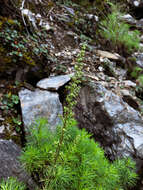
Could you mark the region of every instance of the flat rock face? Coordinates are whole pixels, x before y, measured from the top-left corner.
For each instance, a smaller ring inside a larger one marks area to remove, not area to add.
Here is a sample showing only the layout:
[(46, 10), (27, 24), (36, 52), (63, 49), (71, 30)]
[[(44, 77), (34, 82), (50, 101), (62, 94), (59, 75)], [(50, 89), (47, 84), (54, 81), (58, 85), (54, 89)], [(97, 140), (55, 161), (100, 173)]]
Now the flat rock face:
[(37, 87), (42, 89), (56, 91), (62, 86), (64, 85), (72, 79), (70, 78), (74, 75), (72, 74), (68, 75), (62, 75), (54, 77), (46, 78), (41, 80), (37, 83)]
[(86, 86), (81, 89), (80, 95), (77, 106), (76, 105), (75, 111), (76, 119), (78, 120), (80, 128), (85, 128), (94, 135), (95, 139), (103, 146), (108, 156), (112, 159), (119, 157), (126, 156), (131, 156), (137, 158), (141, 161), (143, 158), (143, 121), (138, 111), (129, 106), (126, 102), (123, 101), (121, 97), (115, 94), (111, 91), (106, 89), (98, 82), (92, 82)]
[(137, 21), (129, 14), (128, 14), (121, 16), (121, 19), (126, 22), (132, 25), (136, 25)]
[(0, 140), (0, 180), (3, 179), (7, 179), (9, 177), (15, 177), (19, 180), (23, 182), (28, 186), (30, 190), (34, 190), (36, 189), (36, 185), (35, 184), (32, 180), (30, 176), (23, 170), (19, 161), (18, 158), (20, 156), (21, 150), (14, 142), (6, 140)]
[(98, 50), (97, 49), (97, 54), (100, 56), (104, 58), (108, 58), (114, 60), (119, 60), (120, 59), (120, 55), (115, 53), (114, 54), (106, 51)]
[(31, 91), (27, 89), (24, 89), (19, 92), (19, 96), (21, 104), (22, 114), (23, 121), (26, 128), (27, 129), (36, 119), (40, 118), (44, 118), (48, 119), (48, 124), (50, 125), (51, 129), (53, 129), (61, 122), (59, 116), (60, 115), (62, 115), (62, 106), (59, 100), (59, 96), (56, 92), (52, 92), (36, 89), (35, 91)]
[(136, 66), (143, 68), (143, 53), (137, 53), (135, 54), (136, 58)]

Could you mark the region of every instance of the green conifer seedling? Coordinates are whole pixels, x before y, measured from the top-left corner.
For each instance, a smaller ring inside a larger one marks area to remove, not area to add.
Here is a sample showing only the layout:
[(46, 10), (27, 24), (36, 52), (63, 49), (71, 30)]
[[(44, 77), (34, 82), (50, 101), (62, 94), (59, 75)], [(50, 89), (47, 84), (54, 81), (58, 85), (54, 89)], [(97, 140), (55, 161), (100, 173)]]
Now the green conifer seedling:
[(109, 14), (105, 20), (101, 21), (100, 25), (100, 29), (99, 32), (102, 36), (103, 37), (110, 42), (113, 47), (114, 45), (114, 49), (122, 49), (122, 48), (126, 49), (126, 52), (130, 53), (134, 51), (135, 50), (139, 49), (139, 43), (140, 41), (139, 36), (140, 32), (137, 30), (131, 31), (130, 29), (130, 25), (124, 22), (121, 18), (122, 13), (120, 12), (118, 7), (112, 4), (111, 3), (112, 12), (113, 13)]
[(3, 190), (26, 190), (26, 186), (21, 182), (20, 182), (15, 178), (11, 177), (6, 180), (3, 179), (0, 183), (0, 189)]

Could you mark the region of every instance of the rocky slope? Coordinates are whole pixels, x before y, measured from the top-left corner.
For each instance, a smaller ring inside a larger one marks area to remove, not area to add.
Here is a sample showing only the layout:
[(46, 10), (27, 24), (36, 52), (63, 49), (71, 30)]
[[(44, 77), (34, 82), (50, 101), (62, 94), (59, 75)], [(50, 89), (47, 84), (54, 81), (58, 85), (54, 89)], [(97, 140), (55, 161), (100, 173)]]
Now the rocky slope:
[[(75, 112), (80, 128), (86, 128), (101, 145), (109, 159), (113, 160), (123, 156), (130, 156), (137, 162), (137, 170), (142, 180), (143, 156), (143, 120), (142, 118), (143, 90), (141, 81), (139, 77), (142, 76), (143, 60), (142, 46), (143, 6), (141, 2), (136, 1), (124, 2), (123, 4), (128, 13), (121, 16), (121, 19), (132, 25), (131, 30), (137, 29), (140, 30), (140, 48), (130, 53), (121, 47), (117, 48), (113, 46), (98, 33), (100, 23), (110, 11), (110, 6), (104, 1), (101, 3), (86, 1), (81, 1), (81, 4), (74, 1), (65, 2), (43, 1), (16, 1), (7, 0), (6, 2), (0, 1), (2, 9), (0, 15), (0, 101), (0, 137), (1, 141), (0, 150), (1, 155), (5, 150), (6, 158), (11, 157), (11, 150), (7, 153), (4, 148), (6, 143), (14, 147), (17, 155), (17, 146), (13, 142), (2, 139), (11, 139), (21, 146), (24, 144), (26, 131), (29, 124), (34, 119), (40, 116), (46, 116), (53, 127), (60, 122), (58, 115), (62, 113), (62, 104), (64, 104), (65, 96), (64, 86), (70, 81), (70, 74), (74, 72), (73, 68), (76, 63), (76, 57), (80, 50), (83, 43), (87, 44), (86, 54), (84, 60), (84, 79)], [(0, 163), (0, 177), (8, 177), (14, 173), (7, 171), (2, 176), (3, 167)], [(44, 78), (48, 78), (52, 76), (60, 76), (50, 79), (45, 79), (50, 88), (42, 84)], [(142, 190), (141, 179), (138, 189)], [(6, 162), (4, 165), (10, 169)], [(66, 75), (63, 79), (60, 75)], [(135, 76), (130, 75), (134, 72)], [(138, 70), (134, 70), (137, 66)]]

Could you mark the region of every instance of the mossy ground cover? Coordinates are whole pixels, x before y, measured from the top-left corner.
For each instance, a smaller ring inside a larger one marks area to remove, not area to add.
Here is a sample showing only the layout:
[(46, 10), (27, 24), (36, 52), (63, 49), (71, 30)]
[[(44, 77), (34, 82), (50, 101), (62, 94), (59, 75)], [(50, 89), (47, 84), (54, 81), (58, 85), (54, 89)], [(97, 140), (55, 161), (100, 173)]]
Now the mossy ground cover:
[(46, 36), (44, 35), (47, 35), (43, 32), (34, 32), (30, 34), (27, 33), (26, 29), (23, 25), (23, 23), (22, 23), (17, 20), (15, 20), (0, 16), (0, 72), (4, 73), (4, 72), (8, 73), (8, 71), (12, 69), (12, 67), (15, 72), (20, 68), (25, 68), (26, 65), (30, 65), (28, 66), (31, 67), (39, 66), (39, 70), (42, 66), (44, 67), (50, 59), (49, 53), (46, 45), (44, 41)]
[(1, 136), (1, 138), (9, 140), (10, 139), (11, 139), (15, 142), (20, 145), (22, 145), (22, 141), (21, 137), (23, 134), (22, 123), (22, 119), (20, 113), (20, 107), (18, 95), (18, 89), (19, 89), (18, 85), (13, 82), (10, 80), (4, 81), (6, 80), (1, 80), (0, 85), (0, 117), (4, 119), (0, 120), (0, 127), (4, 127), (3, 131), (0, 136)]

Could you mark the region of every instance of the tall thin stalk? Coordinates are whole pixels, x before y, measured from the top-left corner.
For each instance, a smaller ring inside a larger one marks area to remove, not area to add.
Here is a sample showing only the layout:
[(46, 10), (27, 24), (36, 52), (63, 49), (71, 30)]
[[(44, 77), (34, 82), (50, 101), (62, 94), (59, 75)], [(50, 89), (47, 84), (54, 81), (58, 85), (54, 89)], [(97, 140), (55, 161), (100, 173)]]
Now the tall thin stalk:
[(48, 182), (47, 185), (48, 190), (52, 190), (52, 186), (51, 188), (52, 183), (53, 173), (57, 162), (59, 158), (60, 153), (64, 138), (64, 135), (67, 127), (71, 124), (74, 119), (74, 116), (73, 109), (76, 104), (76, 99), (79, 93), (80, 89), (80, 88), (79, 84), (81, 83), (83, 75), (83, 70), (82, 72), (83, 66), (83, 61), (85, 53), (86, 45), (87, 44), (83, 44), (80, 52), (78, 55), (77, 59), (77, 63), (76, 63), (74, 68), (75, 72), (74, 77), (73, 75), (72, 80), (69, 86), (67, 86), (68, 91), (69, 93), (66, 98), (66, 106), (64, 106), (63, 115), (64, 116), (61, 116), (62, 121), (61, 134), (61, 135), (57, 144), (57, 146), (55, 154), (53, 163), (53, 167), (51, 168), (50, 175), (46, 181)]

